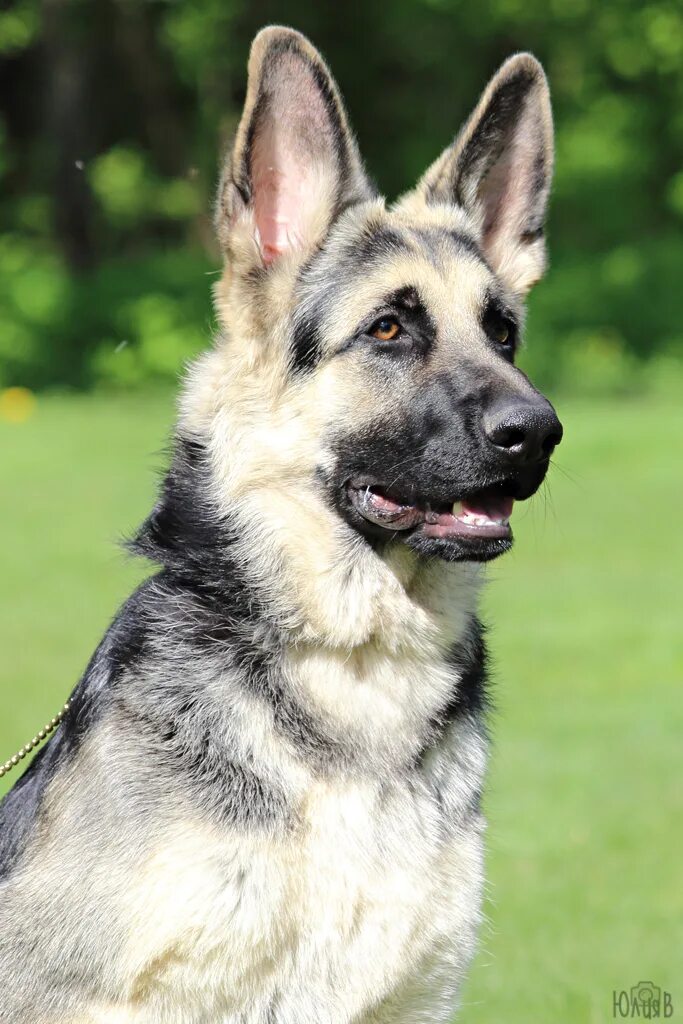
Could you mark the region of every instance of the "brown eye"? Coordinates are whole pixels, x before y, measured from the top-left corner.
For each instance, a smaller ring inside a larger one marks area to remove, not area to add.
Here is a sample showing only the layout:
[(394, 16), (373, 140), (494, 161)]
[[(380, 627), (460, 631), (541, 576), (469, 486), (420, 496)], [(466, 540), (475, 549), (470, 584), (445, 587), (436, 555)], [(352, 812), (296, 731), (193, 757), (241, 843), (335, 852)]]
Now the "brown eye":
[(499, 301), (494, 298), (488, 302), (483, 314), (482, 325), (490, 340), (504, 350), (501, 354), (510, 360), (517, 346), (518, 329), (513, 315), (506, 310)]
[(400, 326), (397, 321), (386, 317), (375, 324), (371, 331), (371, 336), (382, 341), (389, 341), (394, 339), (400, 332)]
[(493, 325), (492, 330), (493, 339), (500, 345), (506, 345), (510, 339), (510, 329), (508, 324), (504, 321), (500, 320)]

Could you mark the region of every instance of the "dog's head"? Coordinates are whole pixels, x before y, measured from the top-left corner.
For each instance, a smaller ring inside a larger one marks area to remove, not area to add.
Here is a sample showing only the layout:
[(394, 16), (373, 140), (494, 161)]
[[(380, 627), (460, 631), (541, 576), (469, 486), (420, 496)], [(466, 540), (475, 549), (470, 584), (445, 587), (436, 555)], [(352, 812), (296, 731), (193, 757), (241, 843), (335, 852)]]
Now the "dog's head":
[(231, 422), (224, 441), (240, 458), (227, 458), (222, 474), (236, 502), (265, 510), (312, 533), (321, 516), (380, 550), (390, 541), (451, 561), (487, 561), (511, 544), (509, 518), (514, 500), (526, 500), (540, 486), (563, 430), (551, 405), (515, 366), (526, 292), (541, 277), (545, 262), (543, 225), (552, 168), (552, 127), (548, 88), (541, 65), (527, 53), (513, 56), (497, 71), (461, 132), (412, 191), (388, 208), (367, 179), (334, 82), (320, 55), (299, 33), (273, 26), (259, 33), (252, 47), (245, 111), (221, 181), (216, 223), (227, 265), (215, 298), (227, 335), (221, 358), (221, 385), (210, 392), (213, 413)]

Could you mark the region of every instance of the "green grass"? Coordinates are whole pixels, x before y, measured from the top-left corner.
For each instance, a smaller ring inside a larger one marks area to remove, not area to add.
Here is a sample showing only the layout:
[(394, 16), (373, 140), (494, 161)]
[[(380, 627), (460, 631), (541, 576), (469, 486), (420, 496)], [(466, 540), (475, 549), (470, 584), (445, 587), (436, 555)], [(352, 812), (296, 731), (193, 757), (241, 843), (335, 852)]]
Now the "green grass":
[[(681, 764), (683, 644), (680, 622), (681, 535), (677, 521), (682, 489), (673, 451), (683, 432), (681, 403), (559, 402), (567, 433), (548, 490), (515, 514), (517, 544), (513, 553), (492, 566), (486, 603), (495, 665), (494, 755), (488, 793), (489, 899), (482, 948), (464, 994), (463, 1022), (601, 1024), (612, 1019), (612, 992), (648, 979), (672, 992), (675, 1012), (683, 1012), (680, 955), (683, 944), (682, 813)], [(14, 752), (63, 702), (116, 608), (146, 569), (122, 556), (113, 541), (132, 530), (150, 507), (172, 416), (172, 403), (162, 398), (53, 398), (40, 399), (34, 416), (23, 425), (0, 424), (3, 531), (0, 602), (0, 759)]]

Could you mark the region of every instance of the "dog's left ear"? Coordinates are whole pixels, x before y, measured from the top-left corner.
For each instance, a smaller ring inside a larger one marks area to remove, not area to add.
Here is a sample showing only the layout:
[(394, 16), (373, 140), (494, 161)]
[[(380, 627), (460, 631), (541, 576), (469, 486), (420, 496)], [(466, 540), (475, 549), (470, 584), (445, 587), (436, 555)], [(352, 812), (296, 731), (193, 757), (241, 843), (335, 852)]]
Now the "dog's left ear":
[(322, 240), (337, 214), (349, 204), (371, 194), (335, 82), (319, 53), (304, 36), (292, 29), (271, 26), (258, 33), (252, 45), (248, 70), (248, 87), (244, 111), (220, 187), (216, 218), (217, 234), (225, 252), (268, 268), (289, 253), (303, 255)]
[(542, 66), (531, 54), (520, 53), (508, 59), (490, 81), (473, 113), (454, 142), (425, 174), (414, 195), (429, 204), (447, 203), (461, 206), (476, 223), (485, 255), (494, 270), (515, 294), (523, 295), (542, 276), (546, 261), (543, 229), (552, 173), (553, 157), (552, 115), (548, 85)]

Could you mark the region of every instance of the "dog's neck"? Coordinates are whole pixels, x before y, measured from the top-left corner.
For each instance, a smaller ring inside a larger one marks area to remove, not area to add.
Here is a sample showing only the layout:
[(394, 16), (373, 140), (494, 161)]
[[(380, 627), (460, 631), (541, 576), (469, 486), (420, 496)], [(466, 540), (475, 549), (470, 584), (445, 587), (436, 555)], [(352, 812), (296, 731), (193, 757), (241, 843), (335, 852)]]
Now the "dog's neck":
[[(238, 513), (243, 523), (234, 550), (246, 577), (297, 644), (309, 643), (351, 652), (367, 645), (384, 648), (387, 653), (447, 650), (461, 635), (476, 608), (481, 579), (480, 568), (470, 565), (450, 565), (434, 560), (426, 561), (400, 543), (377, 551), (345, 523), (340, 523), (334, 511), (324, 514), (328, 531), (321, 530), (319, 499), (312, 495), (310, 515), (300, 494), (296, 500), (280, 493), (275, 504), (272, 494), (262, 493), (241, 501)], [(293, 532), (282, 528), (283, 516), (291, 515), (298, 526)], [(260, 526), (258, 539), (249, 536), (248, 523), (258, 521)], [(272, 518), (262, 513), (262, 503), (272, 507)]]

